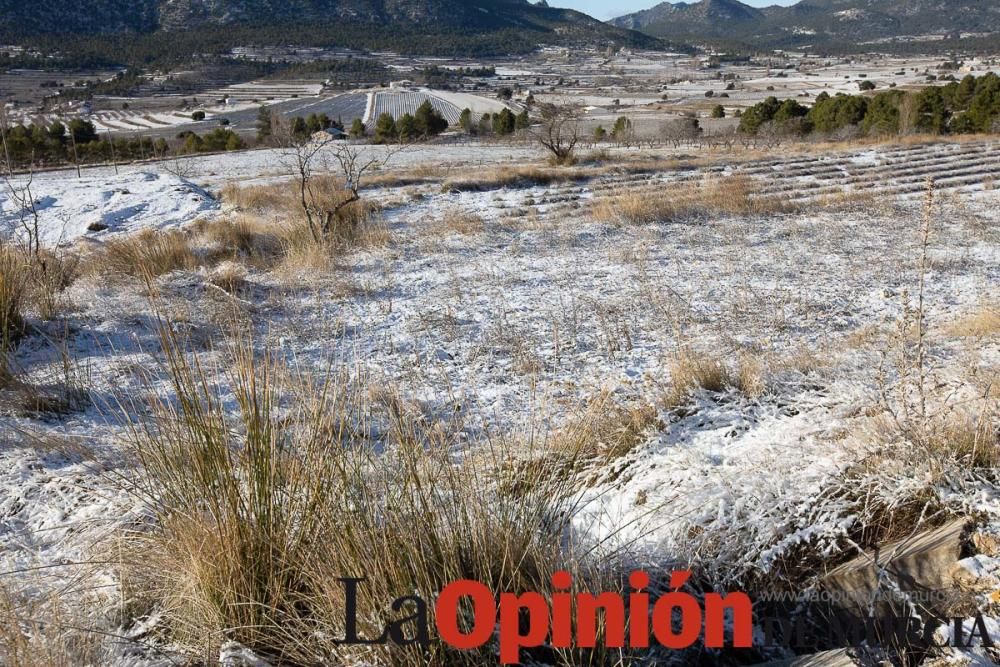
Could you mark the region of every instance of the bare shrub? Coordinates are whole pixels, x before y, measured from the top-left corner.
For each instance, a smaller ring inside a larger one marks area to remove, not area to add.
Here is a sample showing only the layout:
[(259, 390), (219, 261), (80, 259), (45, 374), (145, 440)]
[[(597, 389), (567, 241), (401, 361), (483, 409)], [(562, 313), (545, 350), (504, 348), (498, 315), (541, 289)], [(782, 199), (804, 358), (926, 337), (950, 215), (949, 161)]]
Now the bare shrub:
[[(240, 208), (272, 216), (268, 223), (251, 224), (247, 218), (237, 222), (225, 221), (208, 224), (206, 230), (222, 249), (238, 248), (243, 259), (266, 267), (277, 263), (296, 265), (302, 264), (316, 268), (329, 265), (331, 256), (349, 247), (383, 245), (389, 241), (388, 231), (377, 215), (381, 208), (377, 202), (361, 198), (356, 185), (353, 190), (346, 188), (342, 177), (324, 173), (314, 173), (312, 162), (317, 157), (304, 153), (300, 167), (302, 172), (298, 180), (245, 188), (235, 185), (228, 186), (223, 195)], [(343, 168), (360, 170), (374, 168), (370, 165), (348, 166)]]
[(540, 122), (532, 131), (532, 135), (539, 144), (551, 153), (551, 159), (554, 164), (563, 165), (568, 165), (575, 162), (574, 151), (580, 139), (580, 126), (579, 122), (581, 113), (579, 107), (572, 105), (559, 106), (552, 104), (546, 104), (539, 107)]

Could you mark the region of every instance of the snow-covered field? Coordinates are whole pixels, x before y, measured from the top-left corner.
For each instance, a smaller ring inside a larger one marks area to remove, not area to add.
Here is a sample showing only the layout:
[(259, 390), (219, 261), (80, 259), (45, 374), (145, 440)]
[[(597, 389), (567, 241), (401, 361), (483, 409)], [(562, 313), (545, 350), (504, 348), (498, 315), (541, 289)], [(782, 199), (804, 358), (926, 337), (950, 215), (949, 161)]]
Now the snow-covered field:
[[(251, 268), (240, 300), (257, 333), (304, 369), (318, 369), (331, 360), (395, 387), (428, 418), (441, 413), (459, 414), (469, 433), (554, 433), (579, 419), (600, 396), (619, 406), (652, 405), (657, 417), (631, 452), (595, 471), (581, 490), (585, 503), (578, 530), (627, 544), (638, 558), (653, 565), (692, 560), (712, 550), (733, 579), (767, 570), (799, 544), (813, 542), (833, 558), (844, 552), (842, 538), (858, 518), (849, 505), (830, 503), (827, 494), (849, 467), (868, 454), (899, 343), (893, 336), (912, 311), (922, 253), (922, 207), (929, 178), (935, 187), (925, 298), (931, 372), (943, 401), (972, 396), (1000, 370), (997, 331), (976, 338), (957, 332), (953, 325), (1000, 303), (1000, 161), (996, 142), (972, 142), (873, 148), (833, 154), (777, 155), (750, 162), (721, 158), (705, 166), (634, 173), (611, 170), (588, 180), (471, 192), (444, 191), (438, 181), (372, 189), (367, 196), (386, 205), (380, 216), (391, 237), (386, 243), (352, 250), (332, 270), (289, 276)], [(155, 324), (145, 288), (87, 275), (68, 288), (66, 322), (45, 322), (17, 348), (17, 366), (40, 385), (65, 377), (66, 359), (94, 397), (90, 404), (61, 416), (32, 415), (0, 407), (0, 575), (16, 594), (92, 596), (93, 622), (112, 635), (139, 634), (141, 629), (116, 627), (113, 612), (99, 612), (119, 591), (101, 562), (110, 537), (126, 523), (138, 502), (113, 480), (122, 460), (111, 405), (148, 385), (167, 390), (158, 361)], [(269, 183), (290, 172), (277, 151), (255, 151), (123, 169), (118, 177), (104, 169), (36, 175), (32, 189), (48, 246), (154, 228), (183, 227), (200, 218), (243, 215), (210, 195), (227, 183)], [(735, 176), (750, 178), (754, 193), (807, 203), (846, 192), (845, 206), (753, 215), (716, 214), (640, 226), (595, 221), (589, 207), (606, 196), (667, 194), (677, 183)], [(216, 335), (232, 300), (211, 284), (208, 269), (171, 272), (156, 281), (162, 304), (197, 341)], [(388, 169), (404, 170), (433, 164), (455, 175), (542, 157), (532, 147), (421, 146), (395, 156)], [(682, 412), (664, 401), (681, 355), (708, 355), (759, 382), (758, 390), (695, 391)], [(1000, 529), (1000, 489), (985, 485), (950, 488), (952, 506), (975, 509), (982, 522)], [(154, 664), (163, 659), (137, 642), (107, 641), (105, 664)], [(98, 452), (95, 459), (70, 454), (53, 442), (79, 438)], [(4, 192), (0, 220), (14, 234), (22, 216)], [(207, 369), (223, 360), (219, 351), (197, 351)]]

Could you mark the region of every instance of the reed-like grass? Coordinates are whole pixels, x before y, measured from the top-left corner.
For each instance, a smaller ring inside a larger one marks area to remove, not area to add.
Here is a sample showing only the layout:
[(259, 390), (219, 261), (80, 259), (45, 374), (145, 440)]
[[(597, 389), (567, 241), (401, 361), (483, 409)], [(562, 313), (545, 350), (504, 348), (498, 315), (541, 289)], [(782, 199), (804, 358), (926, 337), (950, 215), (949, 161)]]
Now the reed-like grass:
[[(454, 653), (435, 641), (428, 650), (417, 646), (349, 647), (333, 641), (345, 632), (342, 577), (366, 577), (358, 615), (361, 634), (381, 634), (388, 605), (399, 597), (416, 594), (429, 601), (450, 581), (473, 578), (495, 591), (550, 591), (550, 574), (562, 568), (574, 573), (580, 586), (619, 586), (595, 555), (594, 546), (566, 542), (577, 493), (573, 480), (538, 468), (528, 483), (515, 488), (498, 483), (516, 452), (496, 442), (468, 451), (452, 425), (409, 413), (388, 389), (372, 394), (363, 379), (335, 371), (314, 379), (289, 371), (271, 351), (257, 350), (247, 336), (237, 336), (228, 351), (226, 381), (218, 387), (164, 324), (160, 340), (173, 391), (152, 397), (147, 410), (129, 406), (128, 414), (149, 415), (134, 423), (130, 439), (142, 477), (138, 487), (156, 519), (153, 529), (132, 534), (126, 543), (125, 587), (134, 602), (162, 612), (174, 642), (194, 650), (233, 639), (283, 664), (348, 663), (359, 660), (398, 665), (473, 665), (492, 658), (494, 649)], [(558, 665), (620, 664), (618, 651), (593, 650), (558, 655)]]

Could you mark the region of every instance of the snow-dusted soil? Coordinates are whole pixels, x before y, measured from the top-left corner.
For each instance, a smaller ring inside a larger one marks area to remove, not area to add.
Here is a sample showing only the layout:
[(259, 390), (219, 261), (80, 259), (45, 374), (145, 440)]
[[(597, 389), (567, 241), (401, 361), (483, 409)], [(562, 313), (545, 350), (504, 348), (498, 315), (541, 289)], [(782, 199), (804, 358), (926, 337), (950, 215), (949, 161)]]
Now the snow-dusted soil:
[[(220, 205), (209, 193), (188, 181), (174, 175), (149, 171), (138, 171), (110, 177), (88, 175), (79, 179), (74, 172), (62, 172), (59, 176), (59, 187), (53, 188), (53, 179), (43, 179), (36, 183), (25, 177), (13, 180), (13, 192), (9, 189), (0, 195), (0, 236), (23, 236), (25, 225), (32, 227), (37, 214), (42, 243), (50, 247), (73, 242), (84, 236), (96, 238), (111, 234), (132, 232), (147, 228), (165, 228), (182, 224), (217, 211)], [(32, 195), (29, 199), (23, 196), (28, 187)]]
[[(383, 246), (352, 251), (334, 271), (296, 278), (251, 272), (250, 313), (260, 334), (305, 368), (320, 368), (331, 359), (397, 387), (427, 413), (460, 414), (470, 433), (557, 429), (579, 416), (590, 399), (606, 391), (621, 405), (661, 404), (678, 350), (706, 351), (734, 366), (752, 358), (765, 367), (766, 390), (758, 394), (699, 392), (684, 417), (659, 407), (660, 422), (636, 449), (589, 480), (580, 531), (627, 542), (654, 564), (689, 558), (693, 531), (732, 537), (732, 572), (766, 570), (786, 545), (811, 538), (833, 544), (853, 518), (835, 506), (812, 515), (823, 489), (865, 451), (868, 419), (882, 389), (875, 370), (917, 284), (922, 196), (928, 177), (935, 179), (940, 209), (935, 215), (925, 296), (935, 378), (956, 388), (969, 383), (970, 368), (996, 373), (1000, 363), (997, 341), (959, 338), (948, 326), (1000, 299), (1000, 193), (992, 179), (1000, 174), (995, 144), (975, 143), (873, 149), (826, 156), (784, 157), (697, 170), (605, 175), (592, 181), (481, 192), (442, 192), (439, 184), (386, 188), (369, 196), (393, 205), (382, 214), (393, 239)], [(74, 587), (101, 545), (137, 504), (107, 473), (121, 462), (108, 405), (159, 379), (154, 326), (147, 297), (133, 286), (87, 277), (66, 294), (74, 306), (66, 325), (47, 324), (17, 350), (18, 362), (37, 383), (64, 377), (60, 340), (96, 398), (91, 406), (57, 419), (0, 414), (0, 569), (18, 590), (49, 591)], [(110, 224), (109, 232), (178, 225), (221, 209), (198, 185), (142, 167), (115, 177), (94, 169), (80, 182), (65, 173), (35, 177), (47, 242), (83, 235), (91, 219)], [(743, 217), (715, 216), (647, 226), (616, 226), (593, 221), (586, 211), (591, 200), (611, 194), (663, 192), (674, 182), (714, 174), (744, 173), (764, 193), (809, 199), (849, 189), (875, 192), (875, 203), (829, 211)], [(199, 341), (217, 332), (231, 304), (197, 270), (161, 277), (159, 292), (176, 320)], [(276, 152), (258, 151), (190, 160), (192, 182), (213, 189), (227, 181), (271, 180), (282, 172)], [(452, 162), (462, 170), (537, 155), (528, 147), (419, 147), (398, 156), (397, 168)], [(50, 443), (68, 438), (83, 438), (98, 452), (99, 465)], [(967, 503), (1000, 521), (997, 489), (985, 488)], [(480, 217), (482, 229), (450, 227), (445, 220), (456, 212)], [(110, 661), (126, 664), (120, 645), (112, 645)], [(214, 352), (200, 351), (209, 368)]]

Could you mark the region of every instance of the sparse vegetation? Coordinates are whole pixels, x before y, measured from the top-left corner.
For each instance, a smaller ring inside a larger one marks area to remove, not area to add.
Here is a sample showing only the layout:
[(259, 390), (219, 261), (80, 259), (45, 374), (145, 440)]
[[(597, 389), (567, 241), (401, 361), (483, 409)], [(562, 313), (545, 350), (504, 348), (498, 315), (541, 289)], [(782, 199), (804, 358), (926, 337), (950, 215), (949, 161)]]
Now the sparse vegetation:
[(733, 176), (696, 182), (683, 182), (655, 194), (637, 193), (613, 196), (596, 200), (591, 210), (593, 216), (596, 220), (621, 224), (637, 225), (682, 220), (694, 217), (715, 214), (742, 215), (762, 215), (787, 212), (793, 209), (792, 205), (778, 197), (755, 195), (751, 180), (737, 176)]

